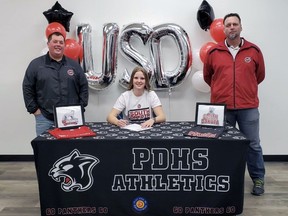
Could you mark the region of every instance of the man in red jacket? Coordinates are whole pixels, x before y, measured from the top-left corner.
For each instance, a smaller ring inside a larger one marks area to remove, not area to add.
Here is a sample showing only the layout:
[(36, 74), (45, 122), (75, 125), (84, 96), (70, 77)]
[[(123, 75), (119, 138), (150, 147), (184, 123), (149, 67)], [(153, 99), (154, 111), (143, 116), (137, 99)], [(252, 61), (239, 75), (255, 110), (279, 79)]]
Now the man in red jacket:
[(247, 165), (249, 174), (254, 184), (251, 194), (258, 196), (264, 194), (264, 183), (265, 169), (262, 150), (260, 143), (259, 132), (259, 112), (258, 85), (265, 79), (265, 68), (263, 56), (259, 47), (241, 37), (240, 34), (242, 30), (241, 19), (237, 13), (230, 13), (223, 18), (224, 30), (226, 37), (225, 41), (219, 43), (210, 49), (207, 53), (205, 60), (203, 72), (205, 81), (211, 88), (211, 103), (224, 103), (227, 107), (226, 118), (227, 122), (234, 126), (238, 123), (239, 128), (246, 136), (251, 141), (247, 153)]

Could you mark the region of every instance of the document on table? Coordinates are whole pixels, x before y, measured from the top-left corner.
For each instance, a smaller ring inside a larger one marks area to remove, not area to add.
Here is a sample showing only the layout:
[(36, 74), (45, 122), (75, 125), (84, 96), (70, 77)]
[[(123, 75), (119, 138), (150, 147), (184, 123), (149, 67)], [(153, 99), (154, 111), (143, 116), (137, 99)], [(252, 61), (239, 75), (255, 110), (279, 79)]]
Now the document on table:
[(125, 129), (127, 129), (133, 131), (141, 131), (149, 129), (153, 128), (152, 127), (142, 128), (140, 124), (134, 124), (136, 123), (132, 124), (129, 124), (123, 127)]

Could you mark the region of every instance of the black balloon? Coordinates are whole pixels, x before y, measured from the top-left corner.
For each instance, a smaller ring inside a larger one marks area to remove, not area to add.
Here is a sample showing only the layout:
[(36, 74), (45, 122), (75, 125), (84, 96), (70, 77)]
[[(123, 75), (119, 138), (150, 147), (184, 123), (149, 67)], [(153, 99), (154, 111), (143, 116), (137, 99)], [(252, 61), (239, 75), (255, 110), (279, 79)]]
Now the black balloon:
[(210, 26), (214, 19), (215, 18), (213, 9), (209, 3), (205, 0), (203, 0), (198, 10), (197, 15), (197, 19), (200, 26), (203, 30), (207, 31), (207, 29), (210, 29)]
[(56, 22), (57, 22), (63, 25), (66, 31), (69, 32), (70, 22), (71, 19), (73, 15), (73, 13), (68, 11), (61, 6), (57, 1), (52, 8), (48, 10), (43, 12), (44, 16), (45, 16), (49, 23)]

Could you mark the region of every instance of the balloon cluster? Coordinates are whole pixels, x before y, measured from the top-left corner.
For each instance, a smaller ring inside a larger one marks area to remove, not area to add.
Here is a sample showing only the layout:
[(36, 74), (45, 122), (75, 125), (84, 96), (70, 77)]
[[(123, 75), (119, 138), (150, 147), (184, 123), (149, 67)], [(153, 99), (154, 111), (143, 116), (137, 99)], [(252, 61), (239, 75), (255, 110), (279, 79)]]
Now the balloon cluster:
[[(135, 23), (125, 26), (120, 36), (119, 46), (123, 55), (130, 61), (145, 68), (148, 74), (152, 87), (156, 90), (170, 89), (180, 85), (189, 74), (192, 63), (192, 54), (190, 42), (188, 35), (183, 28), (175, 24), (171, 23), (159, 25), (152, 28), (142, 23)], [(119, 29), (118, 25), (114, 23), (105, 24), (103, 28), (102, 72), (98, 73), (94, 71), (92, 51), (91, 32), (92, 30), (90, 24), (82, 24), (77, 27), (77, 40), (70, 38), (66, 38), (66, 31), (69, 32), (70, 20), (73, 13), (66, 10), (57, 2), (52, 8), (43, 12), (49, 23), (45, 31), (47, 39), (53, 32), (58, 32), (62, 34), (66, 40), (64, 53), (66, 56), (78, 61), (82, 66), (88, 81), (89, 87), (96, 90), (102, 90), (109, 86), (114, 82), (116, 77), (117, 57), (117, 53)], [(209, 29), (211, 37), (217, 42), (207, 42), (197, 52), (193, 52), (193, 56), (194, 68), (197, 63), (202, 65), (205, 60), (208, 50), (217, 43), (225, 39), (223, 21), (223, 19), (214, 19), (214, 13), (213, 9), (206, 0), (203, 1), (198, 10), (197, 17), (200, 27), (206, 31)], [(161, 45), (162, 38), (171, 37), (178, 50), (179, 62), (177, 67), (171, 71), (164, 70), (163, 63)], [(193, 73), (192, 82), (193, 86), (198, 90), (202, 92), (209, 92), (210, 88), (204, 81), (203, 76), (203, 72), (199, 67), (197, 72)], [(150, 58), (142, 55), (131, 44), (131, 38), (136, 37), (142, 41), (143, 45), (148, 45), (149, 49)], [(121, 86), (127, 88), (131, 76), (125, 68), (123, 75), (119, 80)]]
[[(133, 23), (123, 28), (120, 37), (119, 46), (123, 55), (131, 62), (141, 66), (147, 70), (150, 83), (153, 87), (154, 90), (164, 90), (173, 88), (180, 85), (185, 79), (188, 76), (192, 62), (192, 54), (188, 34), (180, 26), (171, 23), (167, 24), (163, 24), (152, 28), (143, 23)], [(89, 87), (96, 90), (102, 90), (108, 87), (115, 81), (117, 62), (117, 54), (119, 27), (114, 23), (109, 23), (104, 25), (103, 32), (102, 72), (102, 73), (95, 72), (93, 65), (91, 34), (92, 30), (90, 24), (82, 24), (77, 27), (79, 41), (82, 41), (83, 53), (83, 61), (82, 66), (88, 80)], [(177, 47), (179, 55), (179, 65), (172, 71), (165, 71), (162, 66), (163, 64), (161, 57), (161, 40), (168, 35), (173, 41)], [(145, 56), (143, 55), (131, 45), (131, 40), (136, 37), (139, 38), (143, 44), (149, 46), (150, 56)], [(119, 80), (120, 85), (127, 89), (131, 74), (125, 69), (122, 76)]]
[(68, 57), (78, 61), (82, 59), (82, 49), (80, 45), (76, 40), (72, 39), (67, 39), (66, 36), (66, 31), (70, 32), (69, 31), (70, 23), (73, 13), (68, 11), (61, 6), (57, 1), (52, 8), (48, 10), (43, 12), (44, 16), (45, 16), (49, 23), (45, 30), (46, 38), (48, 38), (52, 33), (57, 32), (61, 33), (66, 40), (65, 39), (65, 44), (64, 55)]
[(221, 18), (214, 19), (214, 13), (213, 9), (209, 3), (205, 0), (203, 0), (198, 10), (197, 15), (197, 19), (200, 26), (203, 30), (207, 31), (207, 29), (209, 29), (210, 35), (214, 41), (207, 42), (201, 46), (199, 53), (198, 51), (194, 51), (194, 59), (200, 58), (201, 62), (197, 65), (196, 66), (197, 71), (193, 74), (192, 79), (192, 83), (194, 87), (198, 90), (202, 92), (208, 92), (210, 91), (210, 87), (206, 84), (203, 78), (203, 71), (201, 70), (201, 66), (203, 67), (207, 53), (210, 49), (218, 43), (224, 40), (225, 40), (224, 28), (223, 19)]

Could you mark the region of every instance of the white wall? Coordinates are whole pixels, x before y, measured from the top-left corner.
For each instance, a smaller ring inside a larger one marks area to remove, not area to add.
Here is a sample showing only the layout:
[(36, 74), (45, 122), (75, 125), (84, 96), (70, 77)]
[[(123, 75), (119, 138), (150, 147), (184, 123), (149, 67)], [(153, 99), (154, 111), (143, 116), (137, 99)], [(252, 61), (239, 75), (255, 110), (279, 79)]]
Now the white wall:
[[(22, 80), (28, 63), (34, 58), (40, 55), (42, 50), (46, 47), (45, 30), (48, 23), (43, 13), (54, 5), (56, 1), (52, 0), (41, 1), (37, 0), (0, 0), (1, 8), (0, 18), (1, 22), (0, 47), (1, 68), (0, 91), (1, 109), (0, 116), (1, 122), (0, 155), (33, 154), (30, 142), (35, 136), (34, 117), (26, 112), (23, 101), (22, 90)], [(284, 0), (269, 1), (265, 0), (260, 1), (254, 0), (208, 0), (215, 12), (215, 18), (222, 18), (226, 14), (232, 12), (238, 12), (242, 19), (243, 29), (242, 36), (260, 46), (266, 61), (266, 79), (260, 86), (261, 135), (264, 155), (288, 155), (288, 138), (286, 132), (288, 118), (287, 111), (288, 103), (286, 99), (288, 74), (286, 70), (288, 45), (286, 41), (288, 32), (286, 23), (287, 15), (288, 1)], [(143, 22), (152, 27), (163, 23), (174, 23), (183, 27), (188, 33), (193, 50), (199, 50), (203, 44), (209, 41), (213, 41), (209, 33), (200, 28), (196, 18), (197, 10), (203, 0), (148, 0), (142, 1), (120, 0), (58, 0), (62, 7), (74, 13), (71, 22), (68, 37), (75, 38), (75, 26), (81, 23), (89, 23), (93, 30), (93, 46), (95, 70), (102, 71), (102, 28), (105, 23), (116, 22), (119, 26), (121, 31), (125, 25), (139, 22)], [(169, 121), (186, 120), (194, 120), (195, 106), (196, 101), (209, 101), (209, 93), (203, 93), (196, 90), (191, 83), (192, 74), (197, 70), (193, 69), (183, 84), (171, 92), (165, 91), (158, 92)], [(116, 82), (107, 89), (100, 91), (90, 90), (89, 105), (85, 114), (87, 121), (104, 121), (116, 99), (124, 89)], [(126, 60), (119, 51), (117, 79), (125, 68), (131, 69), (135, 66)]]

